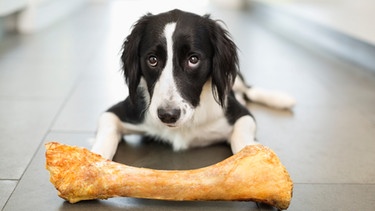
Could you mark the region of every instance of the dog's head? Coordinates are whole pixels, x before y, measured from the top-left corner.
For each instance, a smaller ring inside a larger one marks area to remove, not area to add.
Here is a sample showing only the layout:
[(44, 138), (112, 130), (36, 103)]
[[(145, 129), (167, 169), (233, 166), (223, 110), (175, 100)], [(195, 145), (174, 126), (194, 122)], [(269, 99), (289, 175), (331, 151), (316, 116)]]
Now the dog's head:
[(201, 103), (201, 97), (203, 86), (210, 82), (214, 98), (219, 105), (225, 106), (226, 96), (231, 89), (238, 70), (237, 48), (229, 37), (228, 32), (208, 16), (200, 16), (178, 10), (168, 12), (157, 15), (148, 14), (142, 17), (134, 26), (131, 33), (126, 39), (123, 46), (122, 60), (125, 78), (129, 88), (129, 96), (134, 103), (138, 98), (141, 79), (147, 87), (140, 87), (147, 90), (150, 96), (149, 109), (151, 116), (165, 124), (172, 127), (181, 125), (190, 120), (195, 110)]

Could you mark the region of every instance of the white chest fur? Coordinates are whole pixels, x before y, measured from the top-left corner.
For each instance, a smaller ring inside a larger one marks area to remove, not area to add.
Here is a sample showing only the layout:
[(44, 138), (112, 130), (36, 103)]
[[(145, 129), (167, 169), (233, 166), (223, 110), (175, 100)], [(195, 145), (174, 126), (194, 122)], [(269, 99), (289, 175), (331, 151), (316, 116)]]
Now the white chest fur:
[(211, 88), (211, 83), (209, 80), (204, 86), (200, 98), (201, 103), (195, 109), (191, 119), (183, 125), (178, 127), (169, 127), (162, 123), (148, 112), (146, 113), (145, 120), (141, 125), (137, 125), (137, 130), (141, 133), (155, 137), (172, 144), (174, 150), (182, 150), (191, 147), (205, 146), (217, 142), (227, 140), (233, 129), (232, 126), (228, 122), (223, 109), (214, 99)]

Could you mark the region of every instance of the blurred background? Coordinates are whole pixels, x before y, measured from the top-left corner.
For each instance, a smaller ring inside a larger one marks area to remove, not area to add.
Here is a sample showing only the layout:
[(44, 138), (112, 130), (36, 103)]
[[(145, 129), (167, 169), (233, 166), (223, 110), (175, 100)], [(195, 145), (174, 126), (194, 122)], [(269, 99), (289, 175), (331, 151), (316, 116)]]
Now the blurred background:
[[(119, 0), (115, 1), (93, 0), (0, 0), (0, 42), (6, 34), (34, 34), (67, 18), (72, 14), (81, 10), (89, 5), (107, 5), (107, 12), (112, 14), (99, 21), (106, 21), (107, 27), (114, 31), (111, 36), (124, 36), (128, 31), (117, 31), (121, 30), (128, 30), (136, 19), (147, 12), (157, 13), (175, 8), (178, 8), (200, 14), (211, 13), (219, 19), (227, 19), (222, 11), (218, 12), (217, 8), (234, 11), (249, 11), (266, 26), (306, 47), (323, 48), (347, 60), (361, 65), (369, 69), (374, 69), (375, 62), (372, 58), (373, 50), (368, 48), (367, 44), (375, 46), (375, 30), (372, 26), (372, 20), (374, 20), (375, 2), (371, 0), (356, 1), (352, 0), (234, 0), (230, 1), (222, 0), (194, 0), (187, 2), (182, 1), (162, 0), (156, 2), (145, 0)], [(241, 27), (236, 28), (235, 24), (230, 23), (231, 19), (228, 17), (227, 24), (234, 36), (240, 36), (235, 30), (241, 31)], [(100, 13), (93, 17), (100, 19)], [(233, 16), (233, 13), (227, 13), (226, 16)]]
[[(124, 198), (85, 202), (71, 205), (58, 198), (56, 191), (49, 182), (48, 174), (44, 167), (44, 142), (53, 141), (90, 148), (91, 144), (89, 140), (95, 136), (97, 120), (102, 112), (127, 96), (127, 90), (123, 77), (119, 60), (122, 43), (139, 17), (149, 12), (158, 13), (177, 8), (202, 15), (209, 13), (213, 19), (222, 20), (239, 49), (240, 68), (249, 84), (266, 88), (284, 91), (297, 98), (297, 105), (290, 111), (272, 109), (256, 104), (248, 104), (258, 123), (257, 139), (277, 153), (294, 181), (294, 194), (290, 210), (375, 210), (375, 77), (375, 0), (157, 0), (0, 0), (0, 210), (8, 211), (19, 210), (211, 210), (276, 210), (270, 207), (248, 202), (186, 202), (180, 203)], [(120, 145), (114, 161), (136, 166), (165, 169), (188, 169), (210, 165), (231, 155), (230, 148), (225, 144), (176, 153), (168, 146), (148, 141), (139, 146), (123, 141)]]

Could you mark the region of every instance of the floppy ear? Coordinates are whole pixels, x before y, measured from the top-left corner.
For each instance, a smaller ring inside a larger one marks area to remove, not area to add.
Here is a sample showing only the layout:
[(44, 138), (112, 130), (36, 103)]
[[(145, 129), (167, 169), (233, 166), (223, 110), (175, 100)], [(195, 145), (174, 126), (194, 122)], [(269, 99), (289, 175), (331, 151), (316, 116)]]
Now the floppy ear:
[[(231, 89), (238, 71), (238, 61), (237, 48), (235, 44), (231, 39), (229, 33), (218, 24), (217, 21), (210, 20), (211, 27), (210, 28), (210, 32), (211, 44), (213, 48), (214, 52), (212, 63), (212, 83), (214, 95), (216, 100), (221, 106), (225, 106), (225, 96), (229, 93)], [(208, 18), (210, 17), (206, 16)]]
[(131, 34), (127, 36), (125, 42), (123, 43), (121, 59), (122, 63), (122, 68), (124, 72), (125, 80), (129, 90), (129, 96), (133, 104), (136, 100), (137, 96), (137, 88), (140, 82), (141, 76), (140, 62), (139, 47), (146, 24), (147, 25), (149, 17), (153, 14), (149, 13), (141, 18), (133, 27)]

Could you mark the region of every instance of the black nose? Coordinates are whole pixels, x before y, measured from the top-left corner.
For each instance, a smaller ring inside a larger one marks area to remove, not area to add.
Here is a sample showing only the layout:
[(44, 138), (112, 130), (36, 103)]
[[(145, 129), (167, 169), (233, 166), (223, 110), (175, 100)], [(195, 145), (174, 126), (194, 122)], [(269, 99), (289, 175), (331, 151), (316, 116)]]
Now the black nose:
[(181, 113), (180, 109), (176, 109), (162, 108), (158, 108), (157, 111), (158, 116), (160, 120), (164, 123), (175, 123), (177, 122), (179, 118)]

